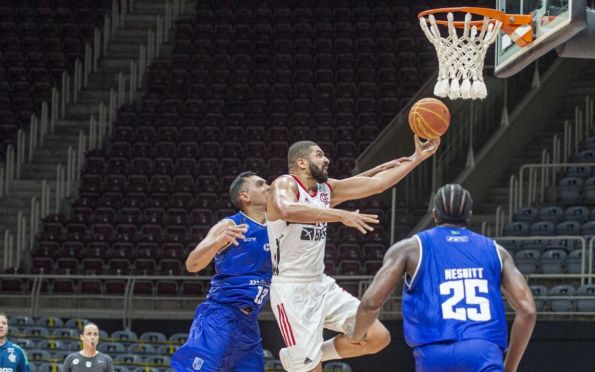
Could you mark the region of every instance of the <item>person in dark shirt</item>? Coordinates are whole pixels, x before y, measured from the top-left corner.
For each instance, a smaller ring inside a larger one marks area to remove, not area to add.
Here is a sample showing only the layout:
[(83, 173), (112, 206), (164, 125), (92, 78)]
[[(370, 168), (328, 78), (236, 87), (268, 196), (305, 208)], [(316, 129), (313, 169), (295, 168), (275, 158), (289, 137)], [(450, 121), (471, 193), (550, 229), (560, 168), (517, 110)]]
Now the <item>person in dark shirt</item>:
[(4, 313), (0, 311), (0, 371), (5, 372), (30, 372), (30, 367), (28, 361), (24, 352), (20, 346), (7, 340), (8, 328), (8, 316)]
[(62, 372), (114, 372), (113, 364), (111, 357), (97, 350), (97, 346), (99, 342), (99, 330), (96, 324), (92, 323), (87, 323), (80, 331), (80, 338), (83, 344), (83, 349), (77, 352), (68, 355), (64, 362)]

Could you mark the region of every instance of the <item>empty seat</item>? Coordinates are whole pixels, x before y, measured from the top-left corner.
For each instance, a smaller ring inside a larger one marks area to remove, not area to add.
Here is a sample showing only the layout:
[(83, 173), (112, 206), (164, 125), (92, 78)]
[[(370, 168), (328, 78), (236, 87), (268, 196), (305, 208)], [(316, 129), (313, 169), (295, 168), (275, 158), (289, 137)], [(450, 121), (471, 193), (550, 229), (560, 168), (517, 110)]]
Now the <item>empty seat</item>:
[(542, 273), (547, 274), (559, 274), (565, 272), (566, 264), (567, 253), (563, 250), (559, 249), (552, 249), (546, 251), (541, 257), (541, 269)]
[(556, 312), (570, 312), (573, 310), (574, 300), (570, 298), (564, 298), (567, 297), (574, 296), (575, 292), (576, 292), (575, 288), (569, 285), (556, 285), (550, 289), (548, 293), (551, 311)]
[(595, 312), (595, 285), (586, 285), (579, 287), (576, 293), (577, 296), (581, 296), (576, 300), (576, 310), (580, 312)]
[(582, 266), (583, 267), (582, 249), (575, 249), (570, 252), (567, 257), (567, 267), (568, 273), (573, 274), (579, 274), (583, 272)]
[(564, 213), (563, 209), (561, 207), (557, 206), (550, 206), (542, 208), (539, 212), (538, 220), (542, 221), (546, 221), (557, 222), (563, 217)]
[[(524, 207), (514, 212), (513, 217), (512, 217), (514, 222), (534, 222), (538, 216), (538, 212), (537, 208), (533, 207)], [(540, 215), (540, 219), (545, 219), (541, 217)]]
[(503, 232), (504, 236), (524, 236), (528, 235), (529, 227), (528, 223), (524, 222), (513, 222), (508, 224), (504, 226)]
[(122, 341), (135, 341), (139, 338), (135, 332), (126, 330), (117, 330), (119, 331), (115, 331), (111, 334), (111, 338), (114, 339)]
[(540, 221), (534, 223), (530, 225), (529, 231), (529, 235), (532, 236), (549, 236), (554, 234), (555, 227), (554, 223), (553, 223), (549, 221)]
[(522, 273), (526, 275), (531, 274), (538, 272), (537, 266), (539, 261), (540, 255), (538, 250), (532, 249), (523, 249), (516, 253), (514, 260), (518, 269)]
[(581, 200), (581, 191), (583, 184), (583, 179), (576, 177), (567, 177), (560, 180), (558, 188), (558, 199), (562, 205), (570, 205), (579, 203)]
[(534, 297), (535, 307), (536, 305), (536, 311), (539, 312), (543, 311), (545, 302), (545, 298), (547, 295), (548, 291), (546, 287), (542, 285), (531, 285), (530, 288)]

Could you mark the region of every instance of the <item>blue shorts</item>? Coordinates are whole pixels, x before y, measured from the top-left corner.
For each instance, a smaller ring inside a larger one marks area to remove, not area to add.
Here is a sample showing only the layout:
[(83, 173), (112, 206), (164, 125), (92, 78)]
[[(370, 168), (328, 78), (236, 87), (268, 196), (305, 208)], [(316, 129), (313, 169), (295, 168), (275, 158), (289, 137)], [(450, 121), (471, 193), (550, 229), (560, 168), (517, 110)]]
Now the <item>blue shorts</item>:
[(497, 372), (504, 371), (503, 362), (503, 352), (499, 346), (491, 342), (478, 339), (470, 339), (457, 342), (431, 344), (417, 347), (413, 350), (416, 366), (416, 372), (428, 372), (432, 371), (449, 372)]
[(194, 320), (190, 330), (188, 341), (173, 354), (171, 361), (171, 367), (177, 372), (183, 371), (194, 372), (218, 372), (222, 371), (253, 372), (264, 371), (264, 360), (258, 321), (254, 315), (245, 315), (240, 310), (227, 305), (207, 301), (199, 305), (196, 311)]

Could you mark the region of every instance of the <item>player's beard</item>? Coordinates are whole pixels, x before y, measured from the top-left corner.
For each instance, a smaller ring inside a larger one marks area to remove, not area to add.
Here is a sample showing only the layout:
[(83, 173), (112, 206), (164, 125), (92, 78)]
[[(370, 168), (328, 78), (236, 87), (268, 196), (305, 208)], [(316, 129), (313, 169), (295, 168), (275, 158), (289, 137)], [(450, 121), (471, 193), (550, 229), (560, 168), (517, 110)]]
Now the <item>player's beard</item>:
[(314, 163), (310, 163), (309, 166), (309, 170), (312, 177), (319, 183), (323, 183), (327, 182), (328, 178), (328, 174), (324, 171), (322, 167), (317, 167)]

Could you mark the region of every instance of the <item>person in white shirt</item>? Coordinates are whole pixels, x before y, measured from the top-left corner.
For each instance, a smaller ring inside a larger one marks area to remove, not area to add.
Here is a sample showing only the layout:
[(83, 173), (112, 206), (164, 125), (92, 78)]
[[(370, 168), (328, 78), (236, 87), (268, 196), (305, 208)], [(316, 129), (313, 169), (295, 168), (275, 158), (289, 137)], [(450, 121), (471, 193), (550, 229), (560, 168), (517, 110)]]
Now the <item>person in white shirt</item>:
[[(439, 138), (423, 142), (415, 136), (415, 152), (412, 156), (394, 161), (388, 166), (380, 166), (368, 173), (340, 180), (328, 178), (329, 160), (317, 144), (310, 141), (301, 141), (292, 145), (288, 152), (289, 175), (280, 176), (272, 183), (267, 202), (268, 231), (273, 263), (273, 274), (271, 286), (271, 305), (287, 347), (280, 350), (279, 357), (285, 369), (293, 372), (322, 371), (322, 361), (377, 353), (390, 343), (390, 334), (380, 322), (376, 321), (370, 328), (365, 338), (357, 343), (343, 335), (352, 331), (359, 301), (337, 285), (334, 280), (324, 274), (324, 251), (326, 240), (326, 227), (328, 222), (339, 222), (365, 233), (374, 229), (370, 226), (379, 222), (377, 216), (333, 208), (342, 202), (363, 198), (380, 193), (395, 185), (418, 165), (436, 152), (440, 143)], [(323, 327), (342, 333), (332, 339), (323, 342)]]

